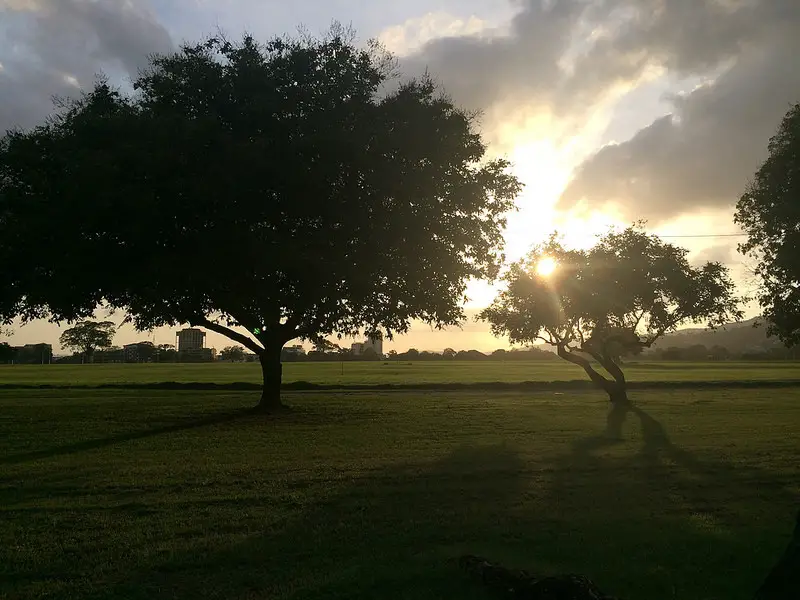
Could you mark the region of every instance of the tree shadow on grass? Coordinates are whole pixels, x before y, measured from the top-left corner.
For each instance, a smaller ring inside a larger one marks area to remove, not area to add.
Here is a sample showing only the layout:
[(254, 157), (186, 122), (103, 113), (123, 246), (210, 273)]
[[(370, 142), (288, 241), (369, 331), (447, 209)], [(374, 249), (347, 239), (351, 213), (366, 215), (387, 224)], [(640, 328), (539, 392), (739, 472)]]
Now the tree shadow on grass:
[[(605, 434), (578, 439), (567, 453), (550, 464), (524, 462), (515, 450), (503, 445), (460, 448), (441, 460), (422, 464), (399, 464), (338, 479), (334, 485), (313, 476), (270, 482), (256, 501), (243, 502), (232, 488), (228, 507), (206, 506), (191, 516), (191, 531), (167, 526), (163, 540), (141, 541), (128, 559), (105, 566), (105, 572), (76, 585), (73, 598), (259, 598), (303, 600), (329, 598), (487, 599), (486, 591), (459, 573), (454, 560), (463, 553), (484, 555), (503, 564), (543, 573), (579, 572), (589, 575), (608, 593), (633, 600), (680, 598), (740, 600), (750, 597), (785, 544), (796, 501), (777, 474), (747, 466), (736, 467), (709, 457), (700, 458), (674, 445), (663, 426), (649, 414), (633, 406), (610, 417)], [(641, 447), (614, 438), (616, 434), (633, 415), (642, 429)], [(163, 512), (141, 517), (152, 530), (178, 511), (164, 507)], [(66, 561), (53, 572), (66, 578), (71, 567)], [(759, 495), (753, 488), (754, 481), (769, 488), (768, 495)], [(262, 522), (247, 513), (269, 515)]]
[[(570, 530), (580, 543), (554, 544), (534, 557), (542, 569), (562, 569), (583, 572), (596, 579), (605, 591), (626, 598), (695, 598), (732, 600), (750, 598), (780, 552), (789, 531), (797, 500), (791, 489), (791, 478), (750, 465), (726, 463), (711, 456), (698, 457), (673, 443), (662, 423), (634, 404), (611, 409), (605, 432), (576, 440), (556, 467), (551, 502), (555, 509), (551, 516), (562, 525), (549, 524), (551, 528)], [(635, 453), (620, 434), (630, 415), (637, 418), (641, 433), (641, 445)], [(529, 526), (535, 528), (541, 517), (531, 517)]]
[(236, 544), (224, 543), (214, 549), (199, 543), (192, 550), (125, 577), (122, 582), (95, 598), (286, 598), (298, 599), (361, 598), (485, 598), (485, 592), (458, 574), (456, 558), (467, 551), (499, 555), (504, 536), (516, 536), (517, 525), (510, 516), (524, 476), (523, 465), (516, 453), (504, 445), (460, 448), (442, 460), (428, 465), (404, 464), (371, 474), (313, 500), (305, 509), (290, 515), (284, 522), (244, 535)]
[(54, 447), (0, 457), (0, 465), (10, 465), (51, 458), (93, 450), (137, 440), (226, 423), (250, 414), (250, 410), (227, 411), (199, 419), (186, 420), (168, 425), (136, 431), (122, 433), (102, 438), (92, 439)]

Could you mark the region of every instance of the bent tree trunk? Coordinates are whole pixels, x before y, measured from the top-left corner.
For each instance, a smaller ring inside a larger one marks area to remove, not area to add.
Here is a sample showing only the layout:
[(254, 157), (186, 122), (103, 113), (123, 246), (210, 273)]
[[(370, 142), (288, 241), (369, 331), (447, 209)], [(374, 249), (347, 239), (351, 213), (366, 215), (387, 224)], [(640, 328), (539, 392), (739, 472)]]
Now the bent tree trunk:
[(624, 405), (629, 404), (629, 399), (627, 395), (627, 384), (624, 382), (615, 381), (617, 382), (610, 382), (606, 389), (611, 403), (617, 405)]
[(270, 411), (280, 409), (284, 407), (281, 401), (281, 384), (282, 378), (281, 347), (270, 346), (261, 351), (259, 358), (262, 370), (263, 380), (262, 395), (257, 408), (264, 411)]
[(629, 405), (629, 400), (627, 394), (627, 383), (621, 369), (615, 363), (596, 353), (592, 355), (614, 379), (608, 379), (594, 369), (589, 361), (585, 358), (567, 349), (563, 346), (557, 346), (558, 355), (565, 360), (581, 367), (597, 387), (603, 390), (608, 394), (610, 402), (615, 405)]

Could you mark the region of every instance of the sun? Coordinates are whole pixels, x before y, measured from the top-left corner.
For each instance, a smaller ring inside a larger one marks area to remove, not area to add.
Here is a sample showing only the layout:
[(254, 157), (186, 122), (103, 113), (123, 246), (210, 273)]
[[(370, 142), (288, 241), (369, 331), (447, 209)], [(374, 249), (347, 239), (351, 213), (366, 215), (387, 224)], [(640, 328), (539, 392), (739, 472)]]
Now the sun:
[(557, 267), (557, 263), (555, 259), (551, 257), (544, 257), (539, 260), (536, 266), (536, 271), (540, 276), (547, 277), (553, 274)]

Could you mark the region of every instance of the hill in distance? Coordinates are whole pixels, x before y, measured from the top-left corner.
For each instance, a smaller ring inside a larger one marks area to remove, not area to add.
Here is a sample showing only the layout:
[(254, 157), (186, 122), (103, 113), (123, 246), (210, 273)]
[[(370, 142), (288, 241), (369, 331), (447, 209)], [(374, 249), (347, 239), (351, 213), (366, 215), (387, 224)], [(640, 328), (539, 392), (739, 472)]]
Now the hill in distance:
[(739, 353), (751, 351), (764, 351), (774, 348), (782, 348), (784, 344), (776, 337), (767, 335), (766, 326), (762, 318), (756, 317), (751, 319), (737, 323), (731, 323), (715, 330), (711, 330), (703, 328), (687, 328), (668, 334), (654, 344), (652, 350), (665, 349), (672, 347), (683, 348), (702, 344), (708, 348), (715, 346), (723, 346), (733, 353)]

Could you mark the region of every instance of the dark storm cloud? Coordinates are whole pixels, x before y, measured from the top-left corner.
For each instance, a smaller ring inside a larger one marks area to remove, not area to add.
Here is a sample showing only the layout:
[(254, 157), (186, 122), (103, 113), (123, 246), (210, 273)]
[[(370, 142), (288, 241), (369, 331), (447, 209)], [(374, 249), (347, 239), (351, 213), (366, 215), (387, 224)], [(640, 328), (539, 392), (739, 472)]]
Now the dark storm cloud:
[(169, 34), (155, 19), (144, 2), (129, 0), (0, 0), (0, 62), (3, 66), (0, 72), (0, 131), (17, 126), (27, 127), (41, 120), (52, 108), (51, 95), (74, 96), (78, 91), (77, 85), (88, 88), (97, 74), (110, 71), (135, 77), (139, 68), (145, 65), (149, 53), (168, 51), (172, 46)]
[[(766, 153), (767, 142), (792, 102), (800, 101), (800, 71), (797, 67), (797, 58), (800, 54), (800, 2), (775, 0), (747, 4), (737, 10), (728, 9), (727, 24), (715, 23), (709, 36), (716, 44), (702, 44), (677, 32), (671, 37), (665, 33), (660, 38), (675, 41), (673, 53), (666, 52), (664, 43), (657, 44), (666, 64), (683, 75), (698, 72), (721, 59), (733, 60), (733, 65), (713, 82), (672, 100), (673, 114), (656, 119), (627, 142), (604, 147), (582, 165), (561, 199), (561, 206), (567, 208), (583, 200), (595, 208), (609, 201), (616, 202), (628, 218), (644, 217), (656, 221), (666, 220), (678, 214), (712, 208), (724, 208), (733, 205)], [(715, 47), (720, 50), (715, 59), (711, 50)]]

